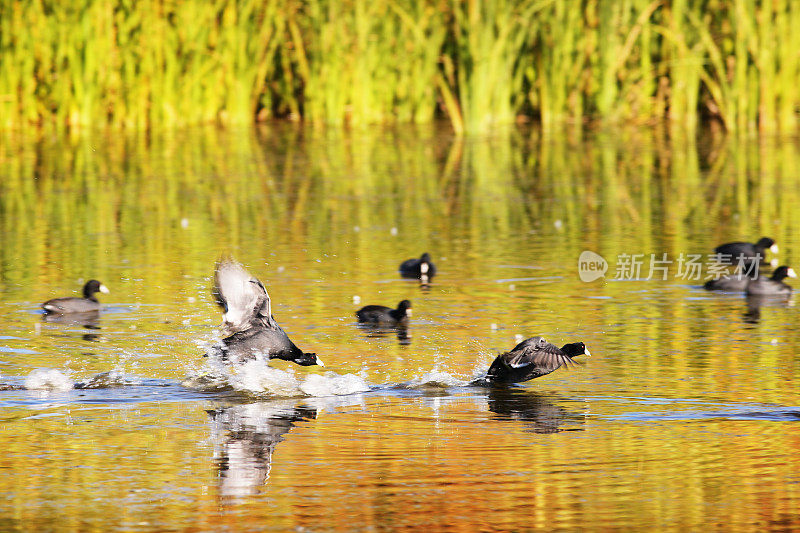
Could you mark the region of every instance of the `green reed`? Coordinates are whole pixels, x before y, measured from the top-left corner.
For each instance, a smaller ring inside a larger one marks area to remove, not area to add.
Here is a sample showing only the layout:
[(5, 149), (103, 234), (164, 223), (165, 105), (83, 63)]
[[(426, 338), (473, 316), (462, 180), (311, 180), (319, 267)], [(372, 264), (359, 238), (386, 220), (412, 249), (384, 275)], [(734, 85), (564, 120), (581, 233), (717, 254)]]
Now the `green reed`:
[(677, 126), (693, 129), (700, 120), (713, 118), (732, 131), (796, 131), (800, 99), (800, 31), (800, 4), (787, 0), (585, 0), (567, 3), (555, 0), (228, 0), (172, 2), (165, 0), (64, 0), (0, 0), (0, 122), (4, 127), (53, 122), (60, 127), (106, 125), (144, 127), (210, 122), (247, 123), (272, 117), (301, 118), (312, 123), (357, 126), (397, 122), (423, 123), (445, 116), (457, 132), (477, 132), (521, 119), (539, 119), (547, 130), (594, 120), (610, 122), (668, 119)]
[(297, 75), (302, 82), (303, 117), (317, 123), (341, 124), (346, 122), (355, 125), (394, 122), (429, 122), (433, 117), (436, 106), (436, 86), (439, 56), (446, 32), (445, 12), (432, 1), (414, 0), (390, 0), (373, 2), (364, 0), (306, 2), (296, 13), (292, 21), (292, 38)]

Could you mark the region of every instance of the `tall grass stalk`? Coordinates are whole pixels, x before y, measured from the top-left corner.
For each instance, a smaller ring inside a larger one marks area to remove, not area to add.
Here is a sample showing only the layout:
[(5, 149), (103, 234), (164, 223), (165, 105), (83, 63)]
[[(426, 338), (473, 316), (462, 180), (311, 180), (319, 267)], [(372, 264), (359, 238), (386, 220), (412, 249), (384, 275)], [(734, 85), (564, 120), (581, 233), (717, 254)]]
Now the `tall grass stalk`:
[(535, 6), (538, 2), (506, 0), (471, 0), (466, 2), (454, 1), (452, 6), (454, 21), (452, 47), (451, 52), (455, 59), (457, 71), (457, 92), (463, 119), (468, 130), (479, 131), (496, 124), (513, 122), (515, 110), (512, 106), (513, 95), (522, 92), (523, 73), (514, 68), (528, 33), (527, 28), (536, 12)]

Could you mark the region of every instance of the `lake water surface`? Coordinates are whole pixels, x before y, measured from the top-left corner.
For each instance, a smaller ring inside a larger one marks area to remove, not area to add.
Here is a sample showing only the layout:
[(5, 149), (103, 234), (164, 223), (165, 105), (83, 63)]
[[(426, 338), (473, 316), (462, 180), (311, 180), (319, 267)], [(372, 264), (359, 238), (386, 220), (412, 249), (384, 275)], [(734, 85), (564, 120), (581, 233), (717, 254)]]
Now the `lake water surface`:
[[(800, 315), (792, 300), (749, 302), (740, 294), (711, 294), (700, 288), (708, 270), (707, 255), (721, 242), (771, 236), (780, 244), (779, 263), (800, 267), (800, 145), (794, 140), (672, 139), (652, 131), (603, 131), (578, 140), (523, 131), (463, 141), (433, 129), (324, 133), (279, 126), (251, 131), (198, 130), (145, 136), (125, 135), (28, 136), (6, 133), (0, 140), (0, 387), (0, 464), (0, 530), (138, 530), (459, 531), (589, 529), (800, 530)], [(224, 383), (207, 384), (211, 366), (202, 353), (217, 339), (221, 315), (210, 293), (214, 262), (230, 253), (266, 284), (272, 298), (274, 316), (301, 349), (318, 353), (328, 366), (303, 368), (275, 360), (270, 368), (225, 369)], [(542, 335), (556, 344), (583, 340), (594, 355), (578, 365), (509, 389), (471, 386), (497, 354), (514, 346), (516, 336)], [(90, 323), (45, 322), (37, 306), (49, 297), (74, 295), (89, 277), (110, 287), (100, 319)], [(414, 310), (408, 331), (372, 331), (356, 326), (354, 312), (363, 304), (395, 305), (407, 297)], [(429, 287), (398, 277), (398, 264), (428, 250), (440, 270)], [(578, 256), (587, 249), (607, 259), (606, 277), (587, 283), (579, 279)], [(678, 261), (692, 253), (702, 256), (702, 278), (689, 280)], [(625, 257), (643, 253), (640, 273), (625, 270)]]

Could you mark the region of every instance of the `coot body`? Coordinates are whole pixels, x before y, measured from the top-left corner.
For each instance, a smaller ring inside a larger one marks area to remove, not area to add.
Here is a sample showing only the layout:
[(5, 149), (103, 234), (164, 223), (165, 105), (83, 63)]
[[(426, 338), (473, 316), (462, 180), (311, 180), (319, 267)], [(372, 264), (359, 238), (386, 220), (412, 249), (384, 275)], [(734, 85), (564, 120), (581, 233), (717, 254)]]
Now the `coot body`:
[(355, 312), (359, 322), (373, 325), (386, 326), (394, 326), (407, 324), (408, 319), (411, 315), (411, 302), (408, 300), (404, 300), (398, 303), (397, 309), (393, 309), (389, 307), (377, 305), (368, 305)]
[(778, 253), (778, 247), (773, 239), (766, 237), (762, 237), (757, 243), (739, 242), (726, 243), (716, 247), (714, 251), (720, 255), (720, 262), (727, 264), (738, 264), (740, 261), (740, 256), (745, 265), (753, 263), (758, 256), (761, 263), (765, 263), (765, 253), (767, 249), (774, 253)]
[(746, 291), (747, 295), (764, 296), (787, 296), (791, 294), (792, 288), (787, 284), (781, 281), (787, 277), (796, 278), (797, 276), (793, 269), (785, 265), (776, 268), (771, 277), (760, 276), (756, 279), (749, 282)]
[(745, 291), (752, 278), (746, 274), (741, 273), (738, 273), (727, 276), (723, 276), (715, 280), (714, 279), (706, 281), (703, 287), (707, 290), (715, 290), (733, 292), (738, 292)]
[(242, 363), (256, 358), (260, 355), (270, 359), (279, 359), (289, 361), (302, 366), (310, 366), (314, 365), (325, 366), (314, 353), (305, 353), (295, 345), (272, 318), (271, 325), (266, 321), (242, 331), (237, 332), (221, 341), (221, 346), (217, 347), (223, 359), (236, 363)]

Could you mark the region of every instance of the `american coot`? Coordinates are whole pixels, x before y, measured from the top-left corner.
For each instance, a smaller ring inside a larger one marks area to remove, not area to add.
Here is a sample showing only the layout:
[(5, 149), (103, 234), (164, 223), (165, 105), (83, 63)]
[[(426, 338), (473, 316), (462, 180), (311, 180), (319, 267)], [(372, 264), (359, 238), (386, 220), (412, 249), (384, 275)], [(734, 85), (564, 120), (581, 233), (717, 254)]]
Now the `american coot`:
[(259, 355), (290, 361), (303, 366), (319, 365), (324, 366), (323, 362), (313, 353), (305, 353), (295, 345), (277, 323), (272, 315), (270, 298), (263, 284), (257, 279), (251, 276), (242, 265), (232, 259), (224, 259), (216, 264), (214, 295), (218, 304), (224, 309), (224, 317), (223, 334), (226, 335), (218, 349), (222, 358), (237, 363), (253, 359)]
[(572, 358), (581, 355), (591, 355), (582, 342), (565, 344), (561, 349), (540, 337), (532, 337), (521, 342), (510, 351), (500, 355), (494, 360), (487, 373), (486, 380), (492, 383), (515, 383), (522, 382), (548, 374), (563, 366), (573, 364)]
[(749, 275), (740, 272), (727, 276), (723, 276), (718, 279), (708, 280), (704, 285), (705, 290), (716, 290), (733, 292), (746, 290), (748, 284), (753, 278)]
[(749, 282), (746, 289), (746, 293), (750, 295), (771, 296), (769, 295), (780, 296), (791, 295), (792, 287), (781, 281), (787, 277), (796, 278), (797, 276), (793, 269), (785, 265), (776, 268), (771, 277), (760, 276), (756, 279)]
[(402, 262), (399, 268), (399, 270), (402, 276), (408, 278), (415, 278), (427, 281), (435, 275), (436, 271), (436, 266), (432, 263), (430, 255), (426, 252), (418, 259), (408, 259)]
[(91, 279), (83, 286), (83, 298), (73, 297), (56, 298), (47, 301), (41, 304), (46, 313), (62, 314), (71, 313), (83, 313), (99, 311), (101, 307), (99, 302), (94, 295), (98, 292), (109, 293), (108, 288), (97, 280)]
[(716, 247), (714, 251), (718, 254), (726, 256), (721, 262), (729, 264), (737, 264), (740, 257), (743, 257), (745, 264), (753, 262), (756, 257), (760, 257), (760, 262), (765, 262), (765, 251), (769, 249), (773, 253), (778, 254), (778, 247), (773, 239), (766, 237), (762, 237), (757, 243), (737, 242), (726, 243)]
[(355, 312), (359, 322), (375, 325), (388, 326), (405, 325), (411, 315), (411, 302), (408, 300), (402, 300), (398, 305), (397, 309), (393, 309), (389, 307), (377, 305), (368, 305)]

